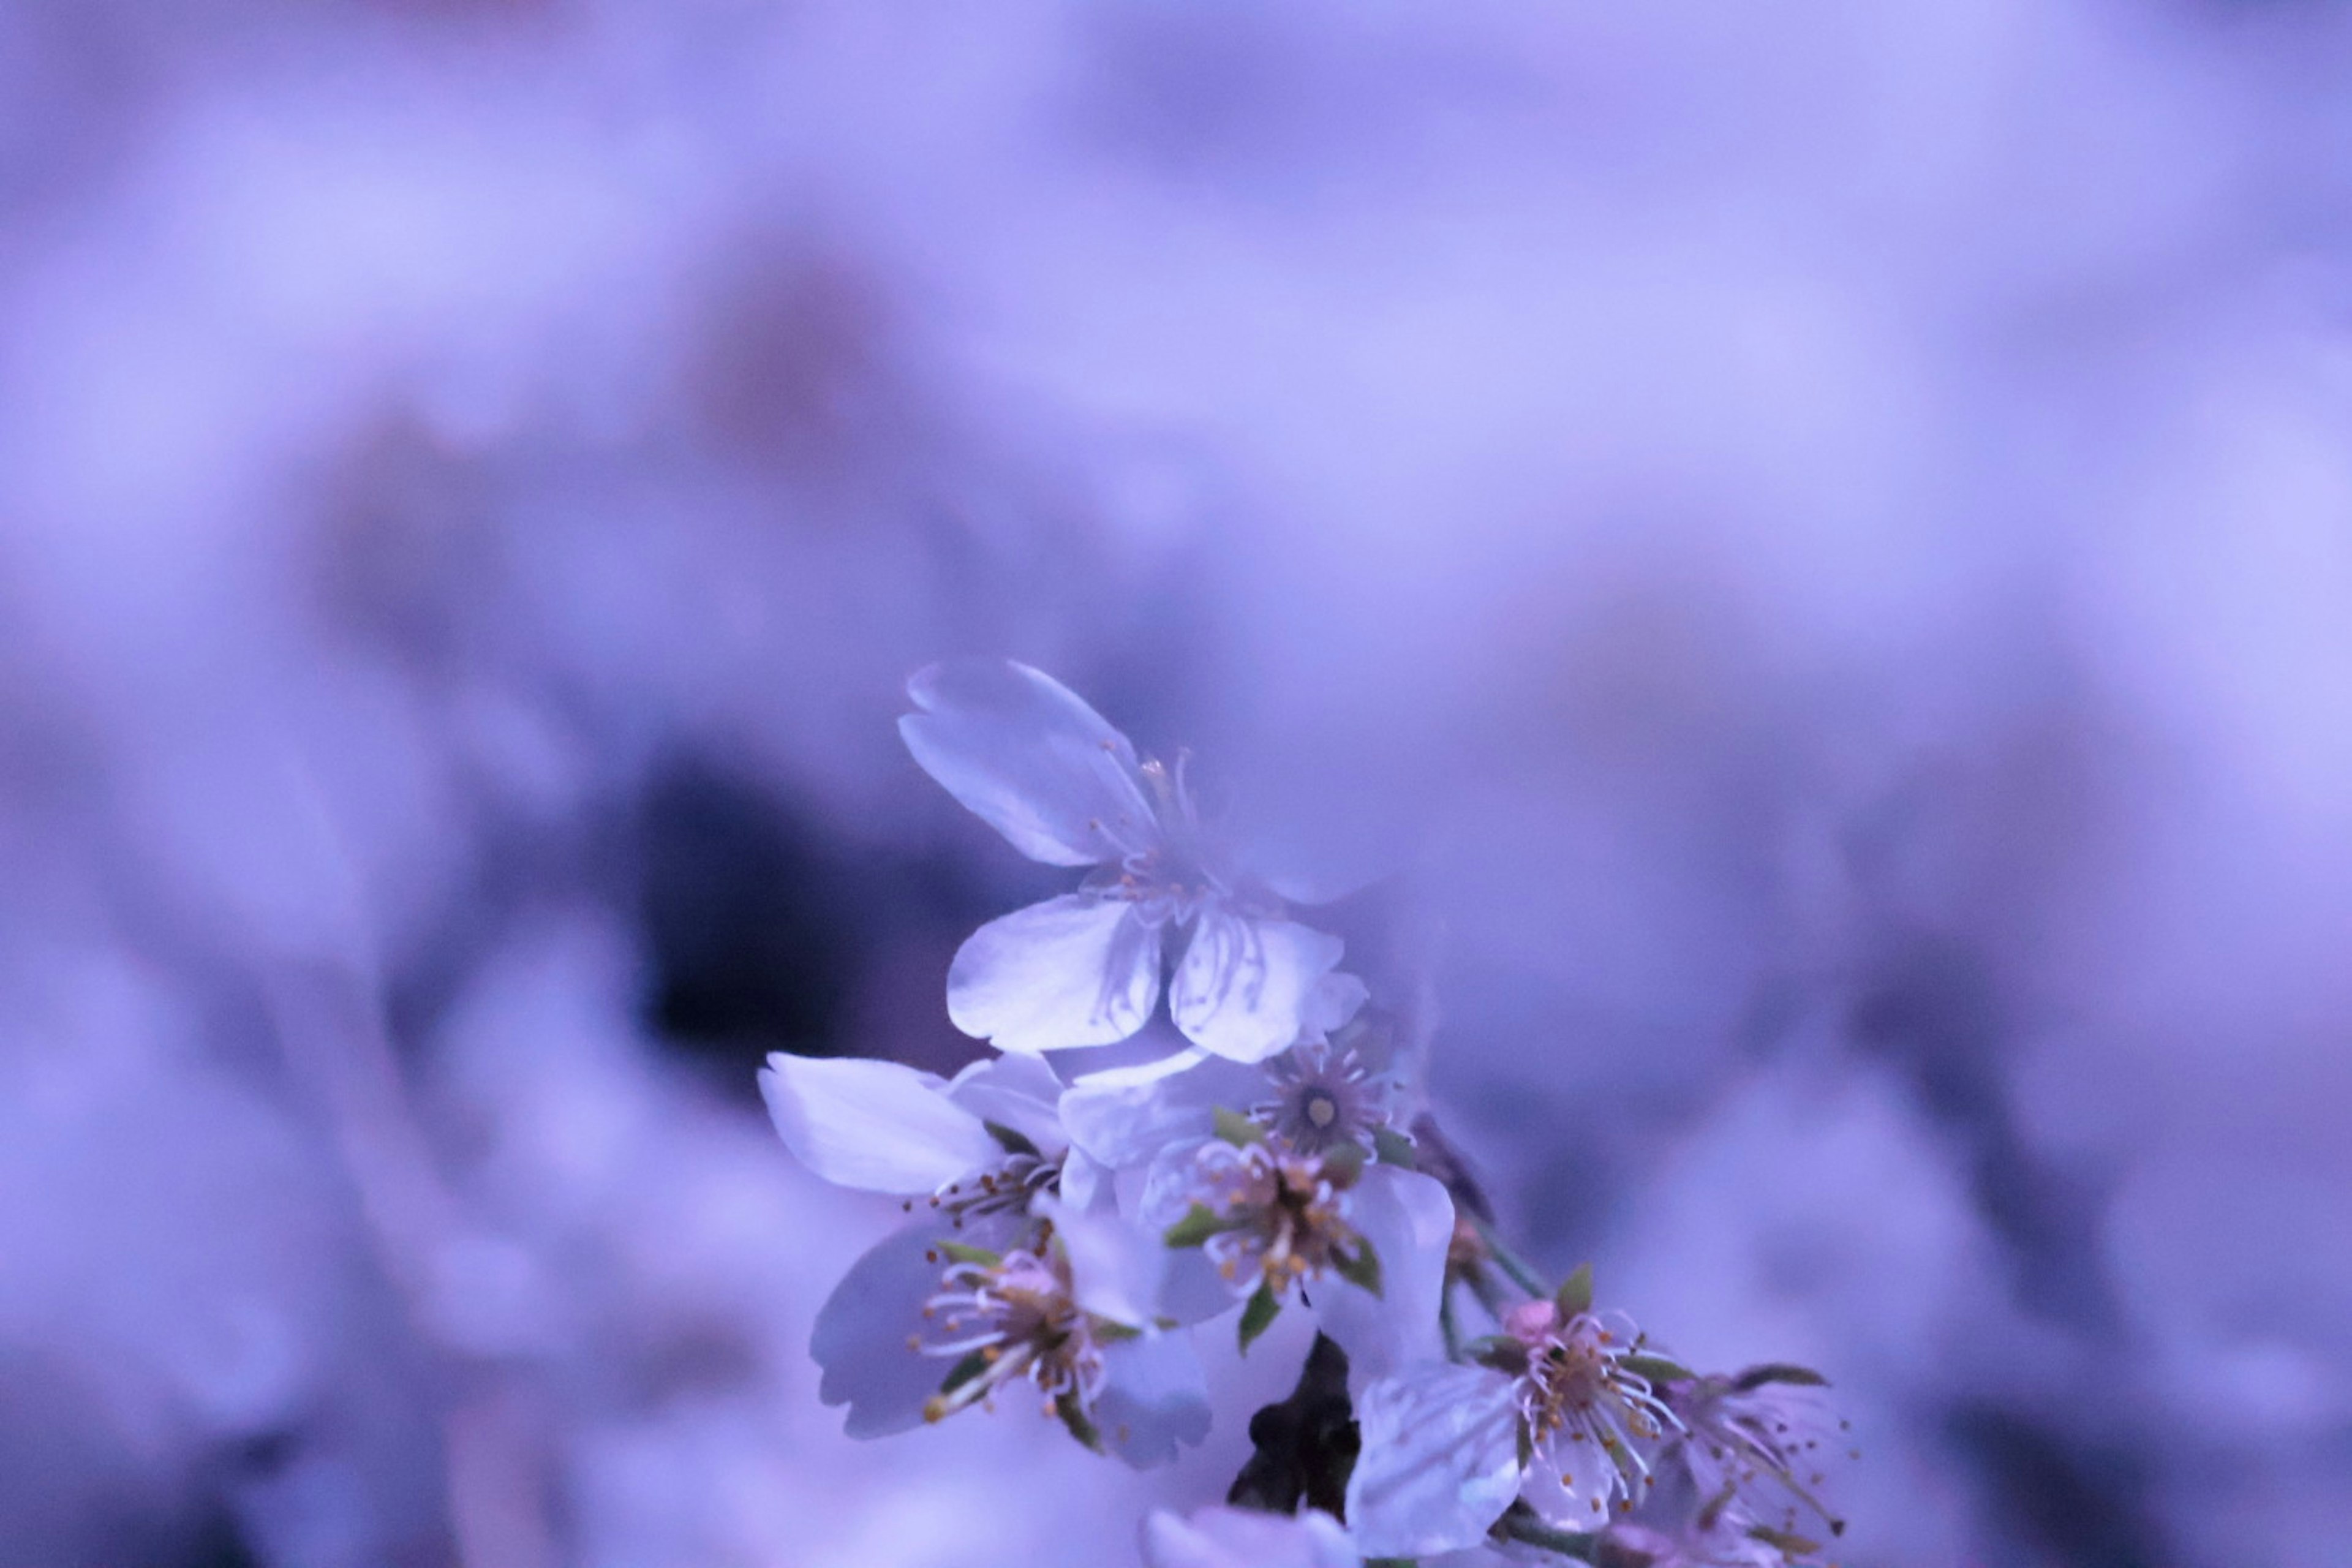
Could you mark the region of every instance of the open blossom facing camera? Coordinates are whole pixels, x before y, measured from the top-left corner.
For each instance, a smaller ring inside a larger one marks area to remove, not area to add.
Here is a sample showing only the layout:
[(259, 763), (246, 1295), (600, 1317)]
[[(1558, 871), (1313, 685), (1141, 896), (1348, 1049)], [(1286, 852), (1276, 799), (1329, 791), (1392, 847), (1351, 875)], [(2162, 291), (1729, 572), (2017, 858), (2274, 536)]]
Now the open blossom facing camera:
[[(846, 1433), (874, 1438), (975, 1412), (1030, 1409), (1090, 1449), (1149, 1467), (1204, 1440), (1213, 1416), (1194, 1336), (1228, 1318), (1245, 1353), (1285, 1312), (1311, 1314), (1316, 1333), (1295, 1394), (1250, 1420), (1251, 1457), (1224, 1507), (1150, 1516), (1141, 1538), (1148, 1568), (1345, 1568), (1407, 1558), (1433, 1568), (1553, 1559), (1607, 1568), (1790, 1568), (1844, 1531), (1823, 1486), (1844, 1442), (1806, 1369), (1775, 1363), (1732, 1375), (1701, 1374), (1660, 1353), (1622, 1312), (1595, 1310), (1589, 1269), (1554, 1287), (1501, 1239), (1490, 1206), (1431, 1110), (1398, 1000), (1339, 970), (1339, 941), (1289, 920), (1278, 889), (1244, 872), (1201, 817), (1182, 773), (1150, 762), (1074, 694), (1027, 666), (993, 661), (936, 666), (914, 677), (901, 733), (924, 768), (1027, 856), (1090, 872), (1078, 890), (992, 921), (962, 944), (946, 980), (950, 1017), (1005, 1052), (945, 1079), (890, 1062), (772, 1057), (761, 1084), (779, 1135), (814, 1173), (842, 1186), (898, 1195), (911, 1221), (854, 1264), (819, 1312), (811, 1343), (824, 1403), (846, 1406)], [(1118, 1041), (1150, 1026), (1164, 983), (1182, 1047), (1064, 1082), (1043, 1053)]]
[[(925, 771), (1032, 860), (1093, 870), (1079, 889), (989, 922), (962, 945), (949, 972), (949, 1014), (959, 1027), (1009, 1051), (1033, 1052), (1108, 1044), (1130, 1037), (1151, 1017), (1161, 992), (1163, 962), (1175, 960), (1169, 1010), (1177, 1028), (1202, 1048), (1241, 1061), (1261, 1060), (1297, 1040), (1318, 982), (1338, 965), (1340, 940), (1287, 919), (1284, 889), (1245, 870), (1201, 816), (1181, 759), (1175, 768), (1139, 758), (1130, 742), (1076, 696), (1042, 672), (1005, 659), (938, 664), (915, 675), (908, 688), (919, 710), (899, 721), (906, 744)], [(1314, 889), (1287, 888), (1294, 901), (1313, 901)]]

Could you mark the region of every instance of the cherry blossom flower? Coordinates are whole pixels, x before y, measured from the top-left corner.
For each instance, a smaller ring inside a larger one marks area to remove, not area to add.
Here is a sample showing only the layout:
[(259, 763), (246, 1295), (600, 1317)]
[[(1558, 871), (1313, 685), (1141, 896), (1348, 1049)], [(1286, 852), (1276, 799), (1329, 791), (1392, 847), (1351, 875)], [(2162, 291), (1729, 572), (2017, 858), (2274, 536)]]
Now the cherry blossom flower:
[(1840, 1537), (1846, 1527), (1824, 1492), (1839, 1462), (1858, 1457), (1845, 1434), (1846, 1426), (1821, 1399), (1822, 1377), (1805, 1367), (1769, 1363), (1731, 1376), (1715, 1375), (1674, 1381), (1660, 1391), (1683, 1429), (1664, 1457), (1686, 1468), (1697, 1497), (1734, 1507), (1740, 1517), (1782, 1538)]
[(1084, 1443), (1141, 1468), (1166, 1462), (1206, 1436), (1211, 1421), (1205, 1384), (1188, 1336), (1162, 1331), (1155, 1308), (1161, 1261), (1145, 1239), (1108, 1214), (1082, 1214), (1047, 1195), (1034, 1200), (1038, 1223), (1019, 1234), (1019, 1246), (994, 1251), (933, 1224), (908, 1229), (879, 1244), (855, 1265), (818, 1313), (811, 1351), (824, 1371), (818, 1394), (824, 1403), (849, 1406), (845, 1430), (853, 1437), (881, 1437), (1024, 1393)]
[(1370, 1555), (1413, 1556), (1475, 1544), (1517, 1498), (1553, 1527), (1578, 1531), (1600, 1531), (1627, 1507), (1648, 1474), (1646, 1454), (1675, 1422), (1633, 1363), (1643, 1353), (1643, 1339), (1622, 1314), (1565, 1310), (1559, 1301), (1538, 1300), (1510, 1310), (1479, 1364), (1417, 1366), (1367, 1388), (1358, 1408), (1364, 1448), (1349, 1484), (1347, 1516)]
[(1207, 1051), (1240, 1061), (1259, 1061), (1297, 1041), (1318, 984), (1340, 962), (1341, 941), (1288, 919), (1286, 901), (1319, 902), (1332, 892), (1246, 869), (1201, 816), (1183, 768), (1139, 759), (1129, 740), (1073, 693), (1042, 672), (1009, 660), (966, 660), (928, 667), (908, 683), (918, 710), (900, 719), (901, 734), (919, 765), (1028, 858), (1055, 866), (1093, 868), (1079, 889), (989, 922), (964, 942), (950, 968), (949, 1014), (959, 1027), (1007, 1051), (1031, 1053), (1112, 1043), (1136, 1033), (1154, 1014), (1171, 961), (1170, 1016), (1185, 1037)]

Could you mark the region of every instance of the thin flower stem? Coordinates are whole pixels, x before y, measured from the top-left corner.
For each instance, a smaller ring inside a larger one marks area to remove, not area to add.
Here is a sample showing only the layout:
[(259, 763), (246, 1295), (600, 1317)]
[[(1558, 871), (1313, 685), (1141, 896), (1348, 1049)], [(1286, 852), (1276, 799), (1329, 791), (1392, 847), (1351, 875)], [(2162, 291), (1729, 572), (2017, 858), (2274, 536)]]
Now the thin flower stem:
[(1454, 1308), (1454, 1291), (1456, 1281), (1448, 1278), (1442, 1290), (1439, 1312), (1439, 1321), (1448, 1359), (1455, 1363), (1465, 1361), (1462, 1342)]
[(1499, 1328), (1503, 1321), (1504, 1306), (1497, 1288), (1491, 1275), (1481, 1266), (1474, 1265), (1463, 1277), (1486, 1311)]
[(1501, 1239), (1491, 1224), (1481, 1219), (1475, 1222), (1480, 1237), (1503, 1271), (1522, 1289), (1534, 1299), (1548, 1299), (1552, 1293), (1551, 1288), (1545, 1284), (1534, 1269)]
[(1522, 1542), (1591, 1563), (1600, 1539), (1596, 1534), (1564, 1531), (1547, 1525), (1530, 1514), (1516, 1510), (1506, 1514), (1492, 1528), (1492, 1533), (1502, 1539)]

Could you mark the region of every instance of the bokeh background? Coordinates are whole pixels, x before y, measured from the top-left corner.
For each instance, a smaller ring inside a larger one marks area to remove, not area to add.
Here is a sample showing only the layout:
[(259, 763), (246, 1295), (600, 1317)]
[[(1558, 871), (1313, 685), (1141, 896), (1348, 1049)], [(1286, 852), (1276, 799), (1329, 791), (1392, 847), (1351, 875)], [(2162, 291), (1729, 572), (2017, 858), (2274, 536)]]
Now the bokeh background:
[[(893, 733), (906, 673), (944, 653), (1011, 653), (1055, 671), (1153, 749), (1192, 744), (1236, 810), (1396, 864), (1376, 926), (1442, 1008), (1434, 1090), (1510, 1223), (1552, 1267), (1595, 1258), (1604, 1291), (1695, 1360), (1803, 1359), (1830, 1372), (1862, 1436), (1849, 1563), (1927, 1568), (2341, 1568), (2352, 1542), (2352, 13), (2319, 0), (1951, 0), (1947, 5), (793, 0), (6, 0), (0, 56), (0, 1568), (798, 1568), (1130, 1563), (1140, 1512), (1217, 1498), (1244, 1451), (1236, 1422), (1175, 1469), (1137, 1478), (1021, 1412), (857, 1446), (818, 1403), (804, 1340), (817, 1302), (892, 1214), (797, 1171), (764, 1124), (751, 1074), (772, 1048), (966, 1060), (940, 1005), (946, 959), (974, 923), (1051, 886), (919, 773)], [(1292, 1326), (1214, 1372), (1228, 1412), (1280, 1390), (1300, 1349)]]

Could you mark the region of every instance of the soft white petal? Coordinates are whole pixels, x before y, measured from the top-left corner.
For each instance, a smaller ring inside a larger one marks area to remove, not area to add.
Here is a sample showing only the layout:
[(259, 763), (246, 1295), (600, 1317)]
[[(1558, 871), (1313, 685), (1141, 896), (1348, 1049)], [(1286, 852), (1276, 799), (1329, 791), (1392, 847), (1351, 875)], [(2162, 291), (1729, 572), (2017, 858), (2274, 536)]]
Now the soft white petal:
[(1157, 840), (1157, 827), (1130, 742), (1072, 692), (1042, 672), (1013, 661), (971, 659), (930, 666), (909, 679), (908, 693), (921, 711), (900, 718), (900, 733), (919, 763), (957, 799), (1032, 859), (1066, 867), (1116, 860)]
[(1447, 1251), (1455, 1224), (1452, 1202), (1443, 1184), (1429, 1176), (1377, 1163), (1369, 1167), (1349, 1196), (1351, 1223), (1374, 1247), (1382, 1268), (1382, 1291), (1379, 1298), (1343, 1279), (1328, 1277), (1315, 1286), (1319, 1325), (1349, 1353), (1351, 1379), (1360, 1384), (1441, 1353), (1437, 1321)]
[(1301, 1012), (1301, 1040), (1321, 1041), (1350, 1021), (1370, 998), (1369, 987), (1359, 976), (1336, 970), (1322, 976), (1311, 989)]
[(965, 1033), (987, 1038), (1003, 1051), (1030, 1053), (1112, 1043), (1136, 1032), (1150, 1017), (1159, 995), (1160, 933), (1134, 917), (1130, 904), (1080, 892), (1044, 901), (987, 923), (964, 942), (951, 963), (947, 984), (950, 1018)]
[(1368, 1556), (1415, 1557), (1478, 1545), (1517, 1493), (1517, 1424), (1511, 1379), (1489, 1369), (1440, 1363), (1423, 1363), (1369, 1386), (1356, 1403), (1363, 1448), (1348, 1487), (1346, 1512), (1360, 1549)]
[(1116, 1207), (1114, 1186), (1108, 1172), (1081, 1150), (1073, 1148), (1066, 1154), (1059, 1184), (1060, 1194), (1064, 1202), (1081, 1213)]
[(1220, 1506), (1202, 1509), (1186, 1520), (1166, 1510), (1154, 1510), (1144, 1529), (1144, 1555), (1147, 1568), (1359, 1568), (1361, 1560), (1339, 1523), (1319, 1510), (1308, 1510), (1295, 1517)]
[(1052, 1221), (1071, 1264), (1073, 1296), (1079, 1305), (1092, 1314), (1129, 1327), (1142, 1327), (1155, 1321), (1169, 1251), (1159, 1238), (1119, 1218), (1115, 1212), (1085, 1213), (1050, 1197), (1039, 1197), (1033, 1210)]
[(1058, 1152), (1070, 1142), (1055, 1109), (1064, 1086), (1052, 1068), (1037, 1057), (1007, 1054), (970, 1063), (946, 1086), (947, 1098), (974, 1115), (1024, 1135), (1047, 1155)]
[(816, 1174), (837, 1184), (865, 1190), (908, 1194), (929, 1193), (1000, 1159), (1003, 1152), (982, 1126), (981, 1118), (953, 1103), (940, 1079), (897, 1063), (860, 1058), (814, 1058), (775, 1053), (759, 1077), (772, 1119), (789, 1149)]
[(1171, 997), (1173, 1020), (1187, 1037), (1217, 1055), (1243, 1062), (1258, 1062), (1286, 1048), (1299, 1039), (1317, 983), (1339, 963), (1344, 947), (1339, 939), (1291, 921), (1249, 920), (1213, 906), (1203, 911), (1178, 972)]
[(1108, 1448), (1138, 1469), (1172, 1461), (1181, 1447), (1198, 1446), (1209, 1432), (1213, 1417), (1204, 1377), (1188, 1334), (1150, 1333), (1104, 1347), (1105, 1381), (1092, 1415)]
[(1059, 1100), (1059, 1114), (1072, 1142), (1114, 1170), (1143, 1163), (1175, 1141), (1207, 1137), (1213, 1129), (1213, 1109), (1220, 1104), (1242, 1110), (1266, 1094), (1264, 1075), (1195, 1047), (1158, 1062), (1097, 1072), (1079, 1079)]
[(933, 1229), (919, 1226), (898, 1233), (868, 1251), (850, 1269), (819, 1311), (811, 1340), (811, 1353), (821, 1367), (820, 1399), (828, 1405), (848, 1405), (845, 1434), (859, 1438), (881, 1436), (921, 1425), (924, 1403), (938, 1391), (952, 1363), (945, 1358), (923, 1355), (909, 1346), (908, 1339), (922, 1330), (921, 1305), (939, 1289), (943, 1267), (925, 1258), (940, 1238)]
[(1600, 1443), (1581, 1434), (1560, 1431), (1538, 1449), (1529, 1463), (1519, 1492), (1540, 1516), (1560, 1528), (1577, 1531), (1596, 1531), (1610, 1522), (1609, 1500), (1621, 1484), (1616, 1466)]

